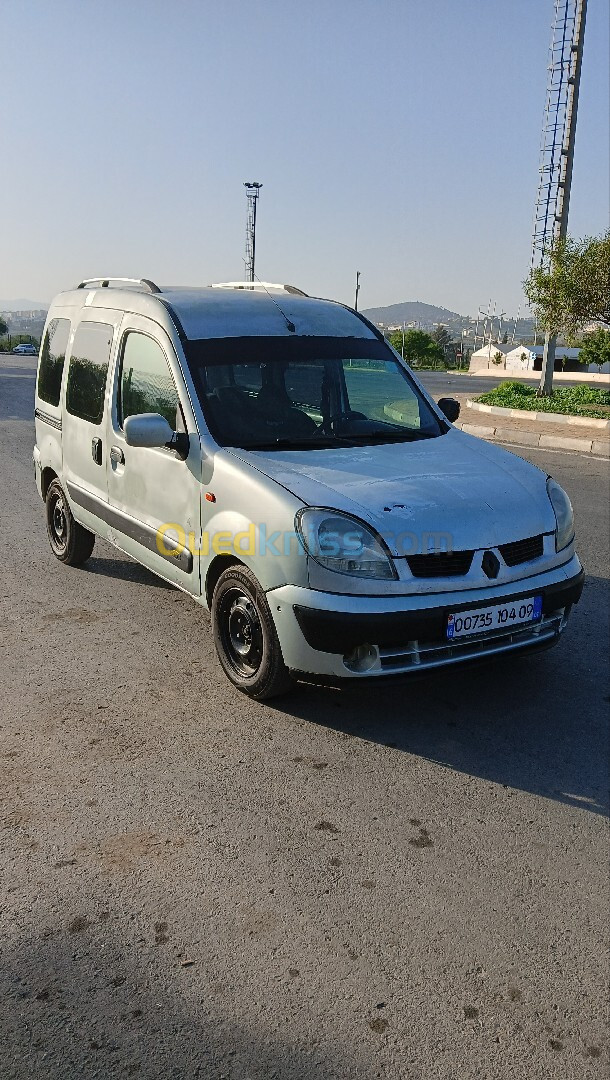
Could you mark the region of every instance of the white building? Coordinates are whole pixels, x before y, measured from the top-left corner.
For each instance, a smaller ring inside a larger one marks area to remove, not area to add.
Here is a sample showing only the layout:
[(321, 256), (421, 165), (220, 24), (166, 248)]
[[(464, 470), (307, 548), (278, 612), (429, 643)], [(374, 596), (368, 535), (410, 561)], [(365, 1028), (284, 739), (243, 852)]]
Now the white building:
[[(503, 370), (505, 366), (506, 356), (513, 349), (513, 345), (492, 342), (475, 351), (471, 355), (469, 365), (469, 371), (474, 371), (483, 370), (488, 368), (492, 370)], [(502, 360), (496, 364), (497, 354), (501, 354)]]
[[(506, 369), (514, 371), (540, 371), (542, 367), (542, 361), (544, 348), (542, 344), (534, 346), (515, 346), (506, 357)], [(610, 373), (610, 363), (606, 362), (602, 365), (592, 364), (585, 366), (579, 363), (580, 349), (557, 346), (556, 351), (556, 359), (555, 370), (562, 370), (587, 373)]]
[[(505, 371), (515, 374), (522, 372), (541, 372), (544, 345), (522, 345), (491, 343), (472, 353), (469, 366), (470, 371), (488, 370), (499, 374)], [(580, 349), (557, 345), (555, 357), (555, 371), (589, 372), (594, 373), (601, 371), (598, 365), (590, 365), (585, 369), (579, 363)], [(602, 373), (610, 370), (610, 365), (606, 364), (601, 367)], [(503, 357), (498, 360), (498, 353)]]
[[(514, 372), (525, 371), (541, 371), (542, 361), (544, 349), (543, 345), (528, 346), (518, 345), (512, 347), (506, 356), (506, 369)], [(581, 349), (557, 346), (555, 353), (555, 370), (567, 370), (576, 371), (583, 370), (578, 362)]]

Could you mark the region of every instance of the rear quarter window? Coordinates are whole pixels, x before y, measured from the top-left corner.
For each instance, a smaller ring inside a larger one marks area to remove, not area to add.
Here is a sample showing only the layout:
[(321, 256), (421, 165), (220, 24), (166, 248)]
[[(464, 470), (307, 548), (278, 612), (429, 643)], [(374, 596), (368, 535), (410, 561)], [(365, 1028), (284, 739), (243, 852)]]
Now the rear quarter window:
[(66, 408), (69, 413), (95, 424), (101, 423), (103, 416), (106, 384), (113, 334), (113, 326), (104, 323), (82, 322), (76, 330), (70, 360), (66, 396)]
[(60, 398), (61, 386), (65, 357), (71, 327), (70, 320), (62, 318), (58, 318), (51, 321), (48, 326), (44, 338), (40, 356), (37, 391), (40, 399), (54, 406), (58, 406)]

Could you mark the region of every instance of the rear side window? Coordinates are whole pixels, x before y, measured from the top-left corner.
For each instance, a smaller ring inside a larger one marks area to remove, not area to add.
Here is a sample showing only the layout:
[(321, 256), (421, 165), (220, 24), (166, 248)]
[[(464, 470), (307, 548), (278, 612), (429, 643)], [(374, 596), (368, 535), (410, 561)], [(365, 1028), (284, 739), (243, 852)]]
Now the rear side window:
[(174, 382), (164, 353), (159, 344), (147, 335), (131, 331), (126, 337), (123, 351), (118, 409), (118, 419), (121, 427), (125, 417), (145, 413), (160, 413), (174, 430), (178, 427), (177, 416), (179, 401)]
[(62, 377), (66, 351), (71, 325), (69, 320), (62, 318), (51, 320), (46, 331), (41, 351), (38, 375), (38, 397), (53, 406), (59, 405)]
[(103, 323), (82, 322), (79, 326), (75, 334), (69, 368), (66, 395), (67, 412), (98, 425), (103, 417), (105, 390), (113, 333), (113, 326)]

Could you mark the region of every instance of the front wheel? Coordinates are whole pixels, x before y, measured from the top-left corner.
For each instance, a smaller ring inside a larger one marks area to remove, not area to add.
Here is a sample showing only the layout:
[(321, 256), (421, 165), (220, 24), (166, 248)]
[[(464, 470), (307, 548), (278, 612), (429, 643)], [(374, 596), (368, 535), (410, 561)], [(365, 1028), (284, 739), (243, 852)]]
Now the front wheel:
[(65, 564), (76, 566), (81, 565), (91, 556), (95, 541), (95, 535), (75, 521), (64, 492), (57, 478), (49, 486), (46, 496), (46, 510), (47, 530), (51, 548), (56, 557)]
[(246, 567), (233, 565), (220, 576), (214, 591), (211, 610), (213, 632), (216, 650), (221, 664), (228, 678), (238, 689), (257, 700), (264, 700), (287, 692), (294, 684), (284, 663), (276, 630), (265, 596), (253, 574)]

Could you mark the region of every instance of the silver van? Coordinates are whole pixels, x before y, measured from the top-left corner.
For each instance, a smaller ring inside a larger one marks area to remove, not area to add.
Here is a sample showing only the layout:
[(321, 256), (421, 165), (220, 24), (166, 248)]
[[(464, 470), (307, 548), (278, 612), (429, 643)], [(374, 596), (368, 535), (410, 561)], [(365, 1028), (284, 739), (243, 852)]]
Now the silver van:
[(327, 681), (387, 678), (500, 653), (547, 647), (557, 641), (581, 592), (584, 574), (575, 551), (572, 507), (562, 487), (528, 462), (454, 427), (460, 407), (452, 398), (435, 403), (379, 331), (360, 314), (338, 303), (312, 298), (288, 285), (230, 283), (201, 288), (160, 288), (149, 280), (89, 279), (52, 301), (44, 331), (36, 388), (34, 465), (52, 552), (64, 563), (80, 565), (91, 555), (97, 534), (209, 608), (219, 661), (234, 686), (260, 700), (281, 693), (296, 679)]

